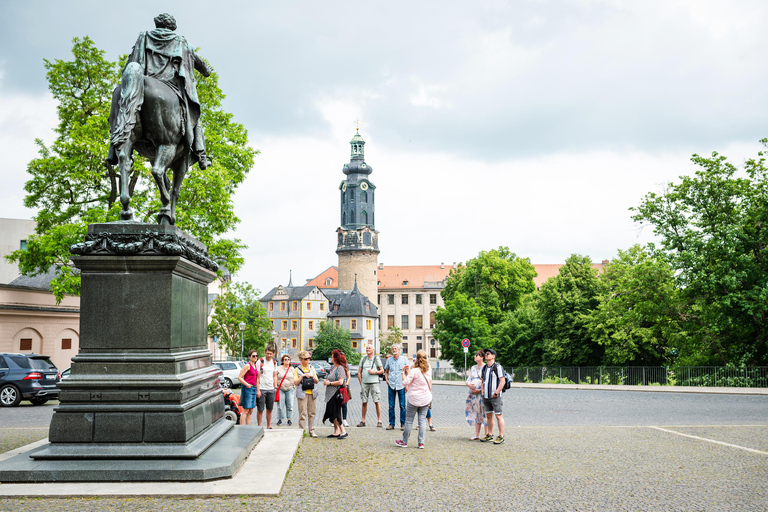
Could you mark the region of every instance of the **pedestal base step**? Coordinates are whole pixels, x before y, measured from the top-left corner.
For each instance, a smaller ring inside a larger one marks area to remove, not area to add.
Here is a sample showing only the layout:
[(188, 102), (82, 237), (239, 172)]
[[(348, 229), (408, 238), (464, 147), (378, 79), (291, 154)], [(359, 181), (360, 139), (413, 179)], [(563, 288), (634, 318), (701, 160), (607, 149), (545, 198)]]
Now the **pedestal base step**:
[(255, 426), (237, 426), (230, 430), (201, 455), (195, 459), (154, 459), (132, 460), (119, 459), (69, 460), (33, 460), (30, 455), (39, 450), (45, 449), (47, 445), (16, 456), (4, 461), (0, 470), (0, 482), (145, 482), (168, 481), (203, 481), (232, 477), (265, 433), (263, 428)]

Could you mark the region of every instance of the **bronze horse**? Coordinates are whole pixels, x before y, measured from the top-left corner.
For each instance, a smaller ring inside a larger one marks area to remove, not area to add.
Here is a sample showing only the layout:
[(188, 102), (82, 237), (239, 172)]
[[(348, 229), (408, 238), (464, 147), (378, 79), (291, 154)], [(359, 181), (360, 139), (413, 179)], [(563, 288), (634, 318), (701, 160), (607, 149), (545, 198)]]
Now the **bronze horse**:
[[(162, 205), (156, 221), (160, 224), (176, 224), (175, 210), (183, 180), (193, 160), (188, 138), (184, 136), (185, 115), (178, 93), (167, 84), (150, 76), (145, 76), (143, 68), (135, 63), (129, 63), (124, 70), (121, 84), (114, 90), (109, 120), (111, 134), (117, 131), (125, 133), (122, 143), (111, 148), (108, 163), (118, 163), (121, 187), (120, 198), (122, 205), (121, 220), (133, 220), (133, 212), (130, 206), (129, 180), (133, 162), (132, 153), (134, 149), (142, 156), (148, 159), (152, 165), (151, 171), (158, 188)], [(173, 173), (172, 183), (168, 177), (168, 169)]]

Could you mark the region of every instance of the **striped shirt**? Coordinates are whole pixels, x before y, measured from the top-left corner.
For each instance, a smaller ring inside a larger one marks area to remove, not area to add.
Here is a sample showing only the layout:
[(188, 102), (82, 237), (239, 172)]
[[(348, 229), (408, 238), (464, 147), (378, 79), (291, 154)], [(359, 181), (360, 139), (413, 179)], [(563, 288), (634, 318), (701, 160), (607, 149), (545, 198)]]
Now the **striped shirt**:
[(485, 365), (482, 370), (483, 388), (482, 394), (484, 399), (491, 399), (499, 385), (500, 380), (504, 375), (503, 367), (497, 363), (491, 366)]

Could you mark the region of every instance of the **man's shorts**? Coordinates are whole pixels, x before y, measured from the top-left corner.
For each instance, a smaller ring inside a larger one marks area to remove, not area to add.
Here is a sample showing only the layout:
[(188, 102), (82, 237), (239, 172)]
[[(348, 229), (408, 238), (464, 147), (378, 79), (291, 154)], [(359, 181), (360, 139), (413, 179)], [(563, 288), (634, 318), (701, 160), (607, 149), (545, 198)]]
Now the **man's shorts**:
[(380, 388), (378, 383), (363, 383), (361, 390), (361, 400), (364, 404), (369, 401), (369, 396), (373, 401), (375, 403), (379, 403), (381, 398)]
[(501, 395), (497, 397), (489, 399), (483, 398), (484, 405), (486, 414), (491, 413), (498, 415), (502, 415), (502, 399)]
[(275, 395), (276, 394), (275, 390), (268, 390), (270, 391), (261, 390), (261, 395), (257, 401), (257, 411), (264, 411), (265, 408), (270, 411), (273, 410)]

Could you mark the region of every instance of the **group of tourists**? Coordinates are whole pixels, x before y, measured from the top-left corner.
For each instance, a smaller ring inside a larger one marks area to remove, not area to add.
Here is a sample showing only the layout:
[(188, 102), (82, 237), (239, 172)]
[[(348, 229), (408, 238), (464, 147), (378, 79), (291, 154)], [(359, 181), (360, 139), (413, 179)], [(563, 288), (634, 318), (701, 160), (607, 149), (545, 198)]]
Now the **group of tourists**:
[[(386, 382), (388, 397), (388, 431), (396, 428), (396, 407), (399, 407), (399, 422), (402, 438), (395, 441), (398, 447), (407, 447), (415, 419), (418, 418), (418, 448), (423, 448), (427, 429), (435, 431), (431, 416), (432, 394), (432, 372), (425, 350), (420, 350), (415, 354), (412, 364), (401, 354), (402, 348), (398, 343), (391, 347), (392, 356), (382, 362), (380, 357), (375, 355), (373, 345), (368, 344), (359, 365), (358, 378), (361, 385), (362, 419), (356, 426), (365, 428), (369, 402), (374, 404), (378, 428), (383, 428), (380, 383), (381, 375)], [(257, 423), (260, 427), (265, 416), (267, 429), (271, 429), (274, 404), (278, 409), (277, 427), (284, 424), (291, 426), (294, 407), (298, 403), (299, 419), (298, 426), (313, 438), (317, 437), (315, 430), (315, 416), (319, 379), (315, 370), (310, 364), (310, 354), (306, 351), (299, 351), (299, 364), (292, 367), (290, 355), (282, 355), (279, 365), (274, 359), (275, 349), (270, 345), (261, 360), (254, 349), (248, 352), (248, 362), (240, 372), (242, 414), (239, 424), (250, 425), (253, 409), (257, 408)], [(470, 390), (466, 403), (466, 417), (469, 424), (475, 427), (475, 435), (469, 439), (500, 444), (504, 443), (504, 422), (502, 414), (502, 392), (505, 382), (505, 375), (502, 367), (495, 362), (496, 354), (492, 349), (477, 350), (474, 358), (477, 365), (470, 369), (466, 383)], [(325, 412), (321, 422), (329, 421), (333, 426), (333, 433), (326, 437), (342, 440), (347, 438), (346, 404), (349, 399), (349, 385), (351, 378), (346, 356), (342, 350), (333, 350), (331, 359), (334, 365), (323, 382), (325, 386)], [(498, 435), (494, 440), (493, 433), (494, 416), (498, 427)], [(480, 428), (485, 426), (484, 437), (480, 437)]]

